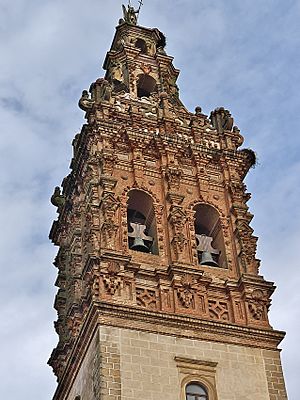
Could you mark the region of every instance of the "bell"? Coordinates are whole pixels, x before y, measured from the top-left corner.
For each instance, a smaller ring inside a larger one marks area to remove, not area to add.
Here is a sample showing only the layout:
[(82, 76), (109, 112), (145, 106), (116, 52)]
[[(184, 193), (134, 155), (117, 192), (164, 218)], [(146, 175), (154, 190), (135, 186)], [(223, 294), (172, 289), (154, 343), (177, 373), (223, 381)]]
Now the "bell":
[(139, 223), (134, 223), (130, 222), (130, 225), (133, 231), (128, 233), (128, 237), (130, 238), (134, 238), (134, 241), (132, 247), (131, 245), (129, 249), (141, 252), (148, 253), (150, 252), (150, 244), (149, 247), (145, 244), (145, 240), (151, 242), (151, 245), (153, 241), (153, 237), (147, 236), (144, 232), (147, 226)]
[(203, 251), (201, 255), (201, 260), (200, 265), (206, 265), (214, 267), (219, 267), (218, 263), (215, 261), (214, 260), (211, 253), (207, 251)]
[(132, 250), (138, 251), (140, 252), (149, 253), (149, 249), (145, 244), (143, 239), (139, 237), (135, 237), (133, 245), (129, 248)]

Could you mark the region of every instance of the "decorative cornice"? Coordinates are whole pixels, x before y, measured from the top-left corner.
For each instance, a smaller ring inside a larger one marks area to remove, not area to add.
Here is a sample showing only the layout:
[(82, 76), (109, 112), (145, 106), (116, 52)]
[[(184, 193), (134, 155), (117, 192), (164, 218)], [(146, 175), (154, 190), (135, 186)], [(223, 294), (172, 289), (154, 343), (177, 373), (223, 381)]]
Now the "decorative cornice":
[(65, 399), (69, 391), (91, 342), (98, 326), (110, 326), (122, 329), (128, 329), (179, 337), (187, 339), (210, 341), (225, 343), (233, 345), (252, 347), (271, 350), (276, 350), (279, 344), (285, 336), (284, 332), (267, 329), (258, 329), (238, 326), (230, 323), (214, 322), (183, 315), (176, 315), (159, 312), (153, 312), (133, 307), (110, 303), (103, 301), (94, 303), (91, 307), (73, 349), (66, 367), (55, 394), (53, 400), (60, 400)]

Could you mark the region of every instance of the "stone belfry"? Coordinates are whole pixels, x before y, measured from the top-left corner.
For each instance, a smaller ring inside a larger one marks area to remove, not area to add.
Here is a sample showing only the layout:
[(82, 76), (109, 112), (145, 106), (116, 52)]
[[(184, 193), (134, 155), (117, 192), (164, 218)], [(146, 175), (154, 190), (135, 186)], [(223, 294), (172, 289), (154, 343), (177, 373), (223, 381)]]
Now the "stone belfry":
[(50, 238), (59, 249), (54, 265), (58, 268), (56, 307), (58, 318), (54, 325), (60, 339), (49, 361), (59, 382), (54, 400), (218, 400), (287, 400), (282, 372), (278, 346), (284, 335), (271, 327), (268, 320), (268, 311), (274, 286), (259, 275), (259, 262), (256, 258), (256, 239), (249, 224), (252, 218), (247, 206), (250, 197), (243, 182), (248, 170), (255, 165), (255, 153), (248, 149), (241, 149), (243, 139), (228, 110), (219, 107), (207, 117), (198, 106), (194, 113), (189, 112), (180, 100), (176, 82), (179, 72), (173, 65), (173, 58), (165, 52), (166, 38), (159, 30), (137, 26), (137, 13), (132, 7), (123, 7), (124, 15), (116, 29), (116, 33), (104, 63), (105, 76), (96, 80), (82, 95), (78, 105), (85, 111), (86, 123), (73, 141), (74, 152), (70, 174), (63, 180), (62, 189), (56, 188), (51, 200), (57, 208), (58, 216), (51, 229)]

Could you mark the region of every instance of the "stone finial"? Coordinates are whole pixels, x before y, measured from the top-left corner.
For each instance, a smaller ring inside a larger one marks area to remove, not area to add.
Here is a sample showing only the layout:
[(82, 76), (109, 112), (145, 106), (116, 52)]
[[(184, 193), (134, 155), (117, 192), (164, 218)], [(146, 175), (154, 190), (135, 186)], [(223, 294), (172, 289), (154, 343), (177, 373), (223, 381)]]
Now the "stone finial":
[(234, 124), (234, 120), (229, 111), (225, 109), (223, 108), (225, 107), (220, 107), (216, 109), (211, 113), (210, 117), (212, 124), (217, 131), (221, 133), (225, 131), (232, 131), (233, 126)]
[(195, 109), (195, 115), (202, 115), (202, 108), (199, 106), (198, 105)]

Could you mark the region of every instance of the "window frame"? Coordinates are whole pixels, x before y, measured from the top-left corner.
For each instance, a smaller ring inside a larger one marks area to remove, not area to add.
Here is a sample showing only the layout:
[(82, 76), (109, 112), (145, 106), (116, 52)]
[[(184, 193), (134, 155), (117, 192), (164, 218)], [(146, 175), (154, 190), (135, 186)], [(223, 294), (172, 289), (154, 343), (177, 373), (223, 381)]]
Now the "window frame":
[[(202, 360), (192, 359), (181, 357), (175, 356), (174, 360), (175, 360), (177, 367), (179, 371), (179, 375), (181, 380), (181, 387), (180, 400), (186, 400), (186, 388), (189, 384), (193, 383), (197, 383), (205, 388), (207, 393), (207, 400), (218, 400), (217, 391), (216, 380), (217, 362)], [(200, 397), (199, 400), (205, 400)]]

